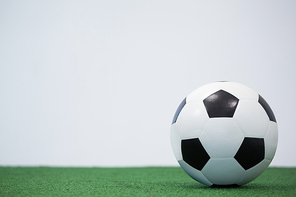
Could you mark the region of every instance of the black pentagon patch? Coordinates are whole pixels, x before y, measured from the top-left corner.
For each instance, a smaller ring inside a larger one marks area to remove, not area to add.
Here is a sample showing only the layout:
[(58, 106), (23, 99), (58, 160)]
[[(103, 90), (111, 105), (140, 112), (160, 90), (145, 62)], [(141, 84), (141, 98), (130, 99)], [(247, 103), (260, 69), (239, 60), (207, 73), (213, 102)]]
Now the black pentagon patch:
[(178, 107), (173, 118), (172, 124), (175, 123), (181, 111), (185, 105), (186, 103), (186, 99), (185, 97)]
[(269, 105), (261, 95), (259, 95), (259, 99), (258, 101), (260, 104), (264, 109), (268, 116), (270, 120), (271, 121), (276, 122), (276, 120), (272, 110)]
[(241, 186), (236, 184), (224, 185), (218, 185), (214, 184), (210, 187), (215, 188), (234, 188), (239, 187)]
[(265, 152), (264, 139), (262, 138), (257, 138), (245, 137), (239, 149), (234, 158), (235, 158), (240, 165), (246, 170), (247, 170), (253, 167), (259, 163), (263, 160), (265, 156)]
[(203, 102), (207, 111), (208, 115), (210, 118), (225, 117), (233, 117), (235, 111), (239, 101), (240, 100), (231, 94), (223, 90), (220, 90), (216, 92), (204, 99)]
[(202, 145), (199, 139), (197, 138), (193, 138), (195, 139), (190, 139), (182, 140), (181, 143), (181, 148), (183, 159), (184, 161), (194, 168), (198, 170), (202, 170), (202, 169), (208, 161), (210, 158), (210, 157)]

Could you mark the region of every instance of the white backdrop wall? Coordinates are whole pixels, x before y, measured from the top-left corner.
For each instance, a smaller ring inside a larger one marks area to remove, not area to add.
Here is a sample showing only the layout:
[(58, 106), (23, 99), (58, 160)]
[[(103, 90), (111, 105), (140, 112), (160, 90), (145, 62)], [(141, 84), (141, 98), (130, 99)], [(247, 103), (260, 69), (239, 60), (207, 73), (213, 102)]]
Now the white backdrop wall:
[(70, 1), (9, 1), (1, 0), (0, 5), (0, 165), (91, 166), (171, 166), (178, 165), (171, 150), (169, 134), (171, 122), (176, 109), (183, 98), (196, 88), (207, 83), (223, 80), (239, 82), (253, 88), (267, 100), (275, 113), (279, 127), (279, 141), (276, 155), (271, 166), (296, 166), (296, 123), (295, 118), (296, 104), (296, 1), (281, 0), (251, 1)]

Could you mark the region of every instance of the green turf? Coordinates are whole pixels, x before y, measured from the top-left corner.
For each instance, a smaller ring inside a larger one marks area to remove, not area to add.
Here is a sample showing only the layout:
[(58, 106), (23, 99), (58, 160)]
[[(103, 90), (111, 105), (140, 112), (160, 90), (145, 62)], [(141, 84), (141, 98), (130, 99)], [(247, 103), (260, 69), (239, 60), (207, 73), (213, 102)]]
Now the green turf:
[(137, 168), (62, 168), (40, 167), (0, 167), (0, 196), (183, 196), (263, 196), (296, 196), (296, 168), (269, 168), (260, 176), (252, 182), (243, 186), (235, 188), (213, 188), (205, 186), (193, 180), (179, 167), (159, 167)]

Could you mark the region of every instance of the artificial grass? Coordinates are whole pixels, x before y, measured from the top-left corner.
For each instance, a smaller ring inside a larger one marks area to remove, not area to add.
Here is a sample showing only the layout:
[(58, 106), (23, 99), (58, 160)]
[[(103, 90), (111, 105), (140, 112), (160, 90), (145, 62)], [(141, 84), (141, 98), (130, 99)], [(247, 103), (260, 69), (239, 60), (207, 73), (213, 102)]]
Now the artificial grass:
[(253, 181), (240, 187), (230, 188), (214, 188), (205, 186), (193, 180), (179, 167), (156, 167), (134, 168), (66, 168), (44, 167), (0, 167), (0, 196), (183, 196), (272, 196), (296, 196), (296, 168), (268, 168), (263, 174)]

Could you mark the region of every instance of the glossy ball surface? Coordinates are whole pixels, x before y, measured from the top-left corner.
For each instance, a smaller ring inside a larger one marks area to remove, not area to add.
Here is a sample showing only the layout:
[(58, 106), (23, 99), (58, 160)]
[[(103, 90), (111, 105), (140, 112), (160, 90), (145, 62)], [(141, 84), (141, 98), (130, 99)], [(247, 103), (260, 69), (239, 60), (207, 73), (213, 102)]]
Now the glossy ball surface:
[(233, 82), (215, 82), (203, 86), (195, 90), (184, 99), (179, 106), (173, 118), (171, 129), (171, 143), (173, 152), (179, 164), (188, 175), (197, 181), (208, 186), (220, 186), (243, 185), (255, 179), (268, 167), (274, 156), (277, 148), (278, 134), (277, 123), (274, 115), (268, 103), (256, 92), (247, 86)]

